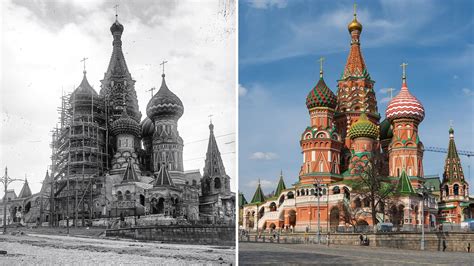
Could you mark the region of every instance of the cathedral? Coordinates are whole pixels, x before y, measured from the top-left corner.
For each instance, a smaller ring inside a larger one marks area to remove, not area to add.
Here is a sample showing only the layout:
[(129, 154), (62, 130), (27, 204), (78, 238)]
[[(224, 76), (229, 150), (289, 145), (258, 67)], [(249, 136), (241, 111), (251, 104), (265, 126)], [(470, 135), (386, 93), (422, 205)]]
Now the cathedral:
[(235, 222), (235, 193), (231, 192), (230, 177), (226, 174), (214, 133), (214, 126), (211, 121), (209, 128), (210, 132), (203, 174), (198, 170), (185, 170), (183, 164), (183, 140), (178, 131), (178, 122), (184, 113), (184, 105), (178, 96), (167, 86), (165, 72), (161, 76), (161, 85), (146, 106), (146, 117), (142, 119), (135, 89), (135, 81), (129, 71), (122, 48), (122, 35), (125, 27), (116, 19), (109, 29), (113, 38), (110, 61), (101, 83), (101, 88), (98, 94), (89, 83), (85, 69), (80, 85), (70, 94), (62, 98), (59, 126), (53, 130), (51, 173), (47, 173), (41, 192), (33, 195), (26, 180), (23, 189), (18, 197), (12, 193), (9, 206), (10, 222), (45, 224), (53, 226), (70, 224), (77, 225), (110, 225), (111, 221), (119, 220), (135, 225), (218, 223), (231, 224)]
[[(266, 197), (259, 183), (249, 204), (242, 195), (238, 196), (241, 205), (242, 225), (244, 229), (269, 229), (316, 230), (317, 226), (322, 231), (337, 231), (343, 228), (374, 225), (378, 223), (391, 223), (399, 229), (422, 225), (433, 227), (442, 222), (458, 223), (474, 216), (474, 199), (468, 197), (468, 184), (464, 178), (454, 142), (453, 129), (450, 129), (450, 140), (445, 172), (441, 186), (433, 185), (433, 181), (424, 175), (423, 164), (424, 147), (418, 129), (425, 116), (425, 110), (420, 100), (416, 98), (408, 86), (406, 71), (407, 64), (402, 64), (403, 71), (400, 92), (389, 101), (383, 120), (378, 110), (374, 86), (375, 82), (370, 75), (361, 50), (361, 40), (362, 26), (354, 11), (354, 17), (348, 26), (350, 37), (350, 46), (348, 58), (337, 85), (336, 94), (325, 84), (321, 59), (320, 77), (315, 86), (309, 91), (306, 100), (310, 124), (301, 134), (300, 143), (302, 154), (302, 162), (297, 182), (290, 187), (286, 187), (282, 173), (273, 195)], [(378, 179), (379, 186), (392, 188), (385, 200), (378, 202), (356, 188), (362, 181), (364, 175)]]

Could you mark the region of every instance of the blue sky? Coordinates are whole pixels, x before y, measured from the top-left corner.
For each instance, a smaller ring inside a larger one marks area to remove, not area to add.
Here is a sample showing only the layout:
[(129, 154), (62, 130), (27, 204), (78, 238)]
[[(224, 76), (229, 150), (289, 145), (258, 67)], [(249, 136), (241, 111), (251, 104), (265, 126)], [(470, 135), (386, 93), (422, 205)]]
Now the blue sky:
[[(299, 143), (300, 134), (310, 124), (305, 102), (306, 95), (317, 81), (319, 73), (318, 59), (322, 56), (326, 58), (324, 68), (326, 84), (334, 91), (347, 59), (350, 43), (347, 25), (352, 19), (353, 1), (310, 1), (255, 0), (239, 2), (239, 189), (250, 201), (259, 178), (266, 194), (275, 189), (280, 171), (282, 169), (287, 186), (297, 181), (302, 159)], [(459, 150), (474, 150), (474, 19), (474, 2), (468, 0), (448, 1), (387, 1), (375, 1), (358, 1), (358, 19), (363, 25), (361, 40), (362, 51), (370, 74), (375, 81), (379, 111), (384, 118), (389, 98), (385, 88), (395, 88), (397, 94), (401, 86), (401, 62), (408, 62), (407, 75), (409, 90), (424, 104), (426, 116), (420, 127), (420, 137), (426, 147), (431, 146), (447, 148), (449, 123), (453, 120), (456, 144)], [(445, 153), (424, 152), (424, 169), (426, 175), (443, 173)], [(474, 194), (474, 159), (462, 155), (463, 169)], [(469, 180), (468, 165), (472, 167)]]

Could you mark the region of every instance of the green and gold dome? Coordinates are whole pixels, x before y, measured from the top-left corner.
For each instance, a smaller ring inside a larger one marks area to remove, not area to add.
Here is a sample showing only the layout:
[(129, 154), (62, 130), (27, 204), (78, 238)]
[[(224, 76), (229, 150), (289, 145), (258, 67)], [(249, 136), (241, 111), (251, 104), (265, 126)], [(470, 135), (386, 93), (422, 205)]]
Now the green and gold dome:
[(352, 125), (348, 133), (348, 136), (352, 139), (360, 137), (366, 137), (370, 138), (375, 139), (379, 136), (379, 130), (377, 126), (373, 123), (369, 121), (365, 113), (362, 113), (359, 118), (359, 120)]

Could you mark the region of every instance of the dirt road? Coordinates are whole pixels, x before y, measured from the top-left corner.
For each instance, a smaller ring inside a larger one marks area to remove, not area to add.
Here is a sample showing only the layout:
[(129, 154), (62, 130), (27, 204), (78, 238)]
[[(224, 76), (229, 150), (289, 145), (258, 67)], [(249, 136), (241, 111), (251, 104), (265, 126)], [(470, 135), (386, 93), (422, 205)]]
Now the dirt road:
[(106, 239), (32, 234), (27, 235), (0, 235), (0, 250), (7, 250), (7, 255), (0, 255), (0, 265), (82, 265), (126, 265), (133, 264), (137, 265), (184, 264), (205, 264), (209, 265), (230, 264), (235, 265), (235, 247), (220, 247), (196, 245), (167, 244)]

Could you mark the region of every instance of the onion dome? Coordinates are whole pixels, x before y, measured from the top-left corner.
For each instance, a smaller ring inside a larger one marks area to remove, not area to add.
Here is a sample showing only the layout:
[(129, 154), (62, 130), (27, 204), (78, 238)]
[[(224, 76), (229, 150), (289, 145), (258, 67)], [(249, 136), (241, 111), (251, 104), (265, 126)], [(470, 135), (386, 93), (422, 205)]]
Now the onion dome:
[(362, 113), (359, 118), (359, 120), (352, 125), (349, 130), (348, 135), (351, 139), (357, 138), (360, 137), (366, 137), (370, 138), (375, 139), (379, 136), (379, 130), (377, 126), (373, 123), (369, 121), (365, 113)]
[(414, 119), (420, 122), (424, 119), (425, 113), (424, 107), (418, 99), (410, 93), (406, 84), (406, 80), (405, 69), (406, 64), (402, 64), (403, 70), (402, 87), (400, 93), (391, 100), (388, 105), (386, 111), (386, 116), (391, 122), (395, 119), (402, 118), (407, 118)]
[(151, 120), (151, 119), (147, 117), (140, 123), (141, 129), (141, 134), (143, 137), (147, 136), (151, 136), (154, 134), (155, 130), (154, 124)]
[(111, 133), (116, 136), (120, 134), (129, 134), (138, 137), (141, 131), (141, 128), (139, 123), (132, 118), (127, 114), (126, 108), (124, 108), (121, 117), (113, 122), (112, 123), (110, 127)]
[(118, 22), (117, 18), (116, 20), (112, 25), (110, 28), (111, 33), (113, 34), (117, 32), (118, 33), (122, 34), (124, 30), (124, 28), (122, 24)]
[(356, 13), (355, 6), (354, 4), (354, 16), (353, 20), (349, 23), (348, 27), (348, 31), (351, 32), (355, 30), (358, 30), (360, 33), (362, 30), (362, 24), (359, 23), (356, 17)]
[(388, 119), (384, 119), (380, 124), (380, 140), (392, 139), (393, 135), (393, 129), (391, 128), (391, 124), (389, 120)]
[(321, 76), (318, 82), (315, 87), (311, 90), (307, 96), (306, 101), (306, 105), (308, 109), (311, 109), (317, 107), (323, 107), (336, 108), (337, 104), (337, 98), (335, 94), (331, 91), (325, 83), (323, 77)]
[(71, 96), (71, 100), (72, 99), (79, 97), (89, 97), (92, 95), (93, 97), (97, 97), (98, 95), (97, 93), (92, 87), (89, 83), (86, 76), (86, 72), (84, 69), (83, 74), (83, 78), (80, 84), (74, 91)]
[(180, 99), (172, 92), (168, 88), (165, 81), (165, 74), (162, 74), (162, 82), (161, 86), (159, 90), (153, 97), (148, 104), (146, 109), (147, 115), (151, 120), (155, 121), (155, 118), (160, 116), (169, 117), (176, 119), (178, 119), (182, 116), (184, 111), (184, 107)]

